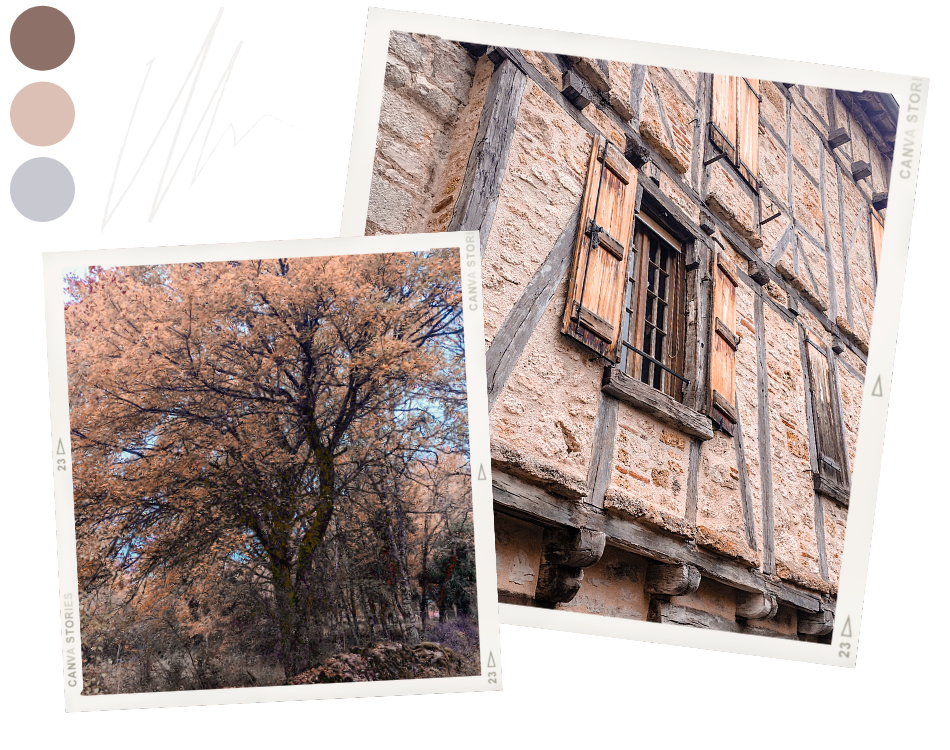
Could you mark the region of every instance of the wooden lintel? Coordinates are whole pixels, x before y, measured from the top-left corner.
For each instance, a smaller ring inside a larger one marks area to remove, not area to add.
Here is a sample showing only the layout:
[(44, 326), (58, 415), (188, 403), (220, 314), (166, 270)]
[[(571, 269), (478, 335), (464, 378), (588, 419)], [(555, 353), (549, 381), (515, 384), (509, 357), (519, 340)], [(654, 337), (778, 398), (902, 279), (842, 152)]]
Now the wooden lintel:
[(660, 599), (652, 599), (647, 620), (652, 622), (678, 625), (704, 629), (796, 640), (795, 635), (785, 634), (768, 628), (758, 627), (749, 627), (721, 616), (701, 610), (676, 604)]
[(617, 367), (605, 367), (602, 383), (602, 390), (652, 416), (658, 420), (694, 437), (704, 440), (713, 439), (712, 421), (706, 416), (698, 413), (676, 401), (666, 394), (628, 375)]
[(677, 596), (690, 594), (697, 590), (701, 581), (701, 573), (695, 566), (682, 564), (678, 565), (673, 565), (661, 563), (653, 563), (648, 566), (644, 590), (648, 593), (665, 596)]

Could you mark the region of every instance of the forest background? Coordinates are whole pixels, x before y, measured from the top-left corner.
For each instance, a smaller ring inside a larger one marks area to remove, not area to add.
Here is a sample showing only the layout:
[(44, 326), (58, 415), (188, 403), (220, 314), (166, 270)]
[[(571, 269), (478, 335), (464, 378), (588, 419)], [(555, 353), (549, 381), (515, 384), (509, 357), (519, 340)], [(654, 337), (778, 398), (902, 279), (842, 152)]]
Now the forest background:
[[(440, 642), (454, 651), (453, 673), (477, 673), (479, 658), (460, 276), (457, 248), (418, 253), (81, 269), (65, 277), (65, 306), (84, 693), (117, 693), (284, 684), (348, 648), (362, 654), (368, 644)], [(362, 679), (343, 669), (321, 679)], [(399, 676), (434, 676), (431, 670), (415, 674), (409, 661)]]

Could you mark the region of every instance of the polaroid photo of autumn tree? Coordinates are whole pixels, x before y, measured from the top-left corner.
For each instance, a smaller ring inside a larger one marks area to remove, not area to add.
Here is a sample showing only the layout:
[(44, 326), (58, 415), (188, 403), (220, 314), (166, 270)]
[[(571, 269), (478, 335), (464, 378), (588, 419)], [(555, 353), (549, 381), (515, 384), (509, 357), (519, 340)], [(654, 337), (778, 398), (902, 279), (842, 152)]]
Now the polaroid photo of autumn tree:
[(389, 11), (371, 12), (342, 232), (367, 234), (478, 229), (481, 242), (499, 598), (505, 622), (854, 664), (851, 649), (830, 649), (835, 628), (850, 643), (858, 625), (865, 569), (851, 567), (853, 587), (843, 585), (855, 512), (867, 546), (877, 480), (872, 453), (881, 442), (886, 411), (880, 386), (888, 343), (871, 346), (875, 319), (896, 320), (900, 301), (899, 248), (885, 243), (885, 226), (895, 215), (907, 219), (914, 203), (908, 158), (895, 151), (904, 122), (896, 91), (909, 103), (919, 103), (925, 80), (844, 70)]
[(465, 350), (459, 247), (426, 251), (129, 265), (92, 264), (67, 268), (61, 277), (79, 624), (82, 696), (479, 676), (481, 667)]

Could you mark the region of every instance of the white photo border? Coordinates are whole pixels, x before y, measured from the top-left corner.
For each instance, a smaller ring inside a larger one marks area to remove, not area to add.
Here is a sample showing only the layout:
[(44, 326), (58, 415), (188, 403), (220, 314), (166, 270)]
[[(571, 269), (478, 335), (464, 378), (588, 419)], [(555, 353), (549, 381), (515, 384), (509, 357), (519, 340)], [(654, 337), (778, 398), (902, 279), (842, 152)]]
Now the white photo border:
[[(894, 94), (900, 105), (879, 276), (851, 490), (848, 524), (839, 579), (834, 628), (830, 645), (674, 626), (581, 613), (500, 604), (501, 623), (641, 640), (854, 668), (860, 629), (893, 368), (929, 82), (927, 78), (635, 41), (406, 12), (369, 8), (341, 230), (343, 236), (364, 234), (390, 32), (395, 31), (431, 35), (453, 40), (732, 75), (854, 91), (868, 90)], [(879, 378), (883, 396), (871, 396)]]
[[(482, 296), (477, 232), (453, 232), (421, 235), (256, 242), (49, 253), (44, 254), (44, 282), (52, 432), (52, 450), (60, 591), (60, 619), (66, 711), (78, 711), (204, 705), (495, 690), (502, 689), (495, 564)], [(110, 695), (82, 695), (82, 666), (79, 625), (77, 558), (73, 505), (63, 283), (64, 270), (89, 265), (122, 266), (279, 258), (415, 252), (459, 247), (463, 305), (464, 340), (469, 421), (469, 442), (474, 525), (481, 675), (317, 685), (254, 687)], [(65, 454), (65, 470), (57, 471), (57, 448), (61, 440)]]

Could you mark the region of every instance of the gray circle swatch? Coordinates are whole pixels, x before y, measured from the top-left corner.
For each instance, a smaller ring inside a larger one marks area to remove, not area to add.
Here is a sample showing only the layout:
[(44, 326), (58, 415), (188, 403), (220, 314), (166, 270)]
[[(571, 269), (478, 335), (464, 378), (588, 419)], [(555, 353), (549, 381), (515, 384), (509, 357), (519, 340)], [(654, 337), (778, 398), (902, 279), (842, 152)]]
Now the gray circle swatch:
[(20, 166), (13, 175), (10, 188), (11, 198), (16, 209), (26, 218), (38, 222), (52, 221), (63, 215), (71, 206), (75, 193), (75, 183), (69, 170), (57, 160), (46, 157), (39, 157), (27, 161)]

